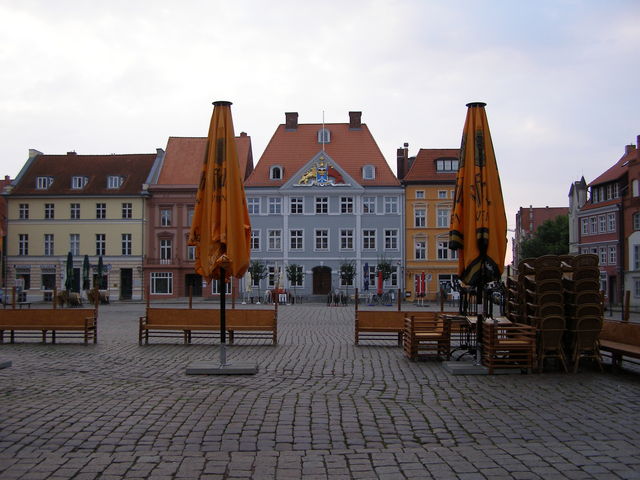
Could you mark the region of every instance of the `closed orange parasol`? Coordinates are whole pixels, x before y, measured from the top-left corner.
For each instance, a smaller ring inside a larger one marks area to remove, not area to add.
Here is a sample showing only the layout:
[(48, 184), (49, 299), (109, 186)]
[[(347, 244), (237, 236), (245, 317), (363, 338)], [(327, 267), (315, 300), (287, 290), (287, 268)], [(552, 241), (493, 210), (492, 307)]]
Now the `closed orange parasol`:
[(450, 248), (458, 251), (459, 260), (458, 273), (461, 281), (468, 285), (479, 287), (499, 279), (503, 271), (507, 242), (506, 231), (507, 225), (499, 174), (485, 110), (485, 103), (469, 103), (461, 144), (455, 194), (455, 200), (450, 229)]
[(221, 341), (220, 358), (221, 367), (226, 365), (226, 352), (225, 281), (230, 277), (241, 277), (247, 271), (250, 261), (250, 242), (251, 228), (243, 185), (238, 165), (238, 157), (230, 107), (232, 102), (218, 101), (214, 103), (214, 109), (210, 125), (202, 173), (196, 197), (196, 204), (188, 244), (196, 247), (195, 271), (209, 282), (219, 278), (220, 306), (220, 337)]

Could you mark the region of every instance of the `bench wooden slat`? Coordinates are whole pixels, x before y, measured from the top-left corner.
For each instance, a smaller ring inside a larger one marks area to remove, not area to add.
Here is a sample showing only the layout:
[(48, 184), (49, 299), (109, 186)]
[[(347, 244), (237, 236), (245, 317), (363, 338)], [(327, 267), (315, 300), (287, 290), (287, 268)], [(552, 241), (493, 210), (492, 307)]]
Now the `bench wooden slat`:
[(68, 336), (72, 331), (84, 337), (84, 343), (87, 344), (91, 338), (95, 344), (97, 340), (97, 312), (93, 309), (48, 309), (14, 310), (0, 310), (0, 343), (4, 343), (4, 331), (9, 331), (11, 342), (14, 342), (16, 332), (42, 331), (42, 342), (46, 342), (46, 332), (51, 332), (52, 344), (56, 339), (56, 331), (66, 331)]

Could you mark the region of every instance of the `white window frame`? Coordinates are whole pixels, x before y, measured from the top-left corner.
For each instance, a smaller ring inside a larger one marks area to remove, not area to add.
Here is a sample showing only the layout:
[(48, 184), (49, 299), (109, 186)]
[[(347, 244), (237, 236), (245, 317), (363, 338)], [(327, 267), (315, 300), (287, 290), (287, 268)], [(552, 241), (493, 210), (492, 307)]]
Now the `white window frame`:
[(399, 251), (399, 229), (384, 229), (384, 251)]
[(613, 233), (616, 229), (616, 217), (615, 213), (608, 213), (607, 216), (608, 231)]
[[(314, 251), (328, 251), (330, 248), (330, 242), (329, 229), (324, 228), (320, 229), (314, 229)], [(320, 246), (318, 245), (320, 241)]]
[(447, 191), (445, 190), (439, 190), (438, 193), (438, 199), (446, 199), (447, 197)]
[(248, 213), (251, 215), (260, 215), (260, 206), (261, 202), (260, 201), (260, 197), (248, 197), (247, 200)]
[(123, 202), (122, 205), (122, 219), (132, 219), (133, 215), (133, 204), (129, 202)]
[(122, 185), (124, 182), (124, 177), (119, 175), (109, 175), (107, 178), (107, 189), (119, 189)]
[(327, 144), (331, 142), (331, 134), (329, 129), (325, 128), (320, 128), (317, 133), (317, 137), (318, 143), (323, 144)]
[(47, 219), (55, 219), (55, 204), (53, 203), (45, 203), (44, 206), (44, 218)]
[(588, 235), (589, 233), (589, 219), (585, 217), (581, 218), (581, 231), (582, 235)]
[[(215, 281), (211, 282), (211, 294), (215, 295), (219, 295), (219, 281)], [(225, 291), (227, 295), (231, 294), (231, 290), (232, 286), (231, 282), (225, 282)]]
[(304, 198), (302, 197), (291, 197), (290, 200), (290, 214), (303, 214), (304, 212)]
[(354, 213), (354, 201), (353, 197), (349, 196), (343, 196), (340, 200), (340, 210), (341, 214), (350, 214)]
[(415, 193), (415, 198), (418, 199), (424, 199), (425, 197), (425, 191), (423, 190), (416, 190)]
[(377, 242), (377, 229), (362, 229), (362, 246), (363, 250), (376, 250)]
[(606, 232), (607, 223), (606, 220), (606, 216), (604, 215), (599, 215), (598, 218), (598, 227), (599, 233), (603, 233)]
[(427, 209), (423, 206), (415, 206), (414, 209), (414, 227), (418, 228), (422, 228), (426, 227), (426, 215)]
[(78, 190), (79, 190), (85, 187), (88, 182), (88, 177), (84, 176), (73, 176), (71, 180), (71, 189)]
[(634, 287), (634, 297), (636, 298), (640, 298), (640, 278), (633, 277)]
[(77, 220), (81, 218), (81, 210), (80, 203), (71, 203), (70, 206), (70, 219)]
[(633, 247), (633, 270), (636, 271), (640, 270), (640, 244), (634, 244)]
[(27, 203), (23, 203), (19, 204), (19, 219), (29, 219), (29, 204)]
[(596, 234), (597, 232), (597, 217), (593, 216), (589, 218), (590, 226), (590, 233), (592, 234)]
[(44, 234), (44, 255), (47, 256), (53, 256), (54, 254), (54, 234), (46, 233), (48, 234)]
[(29, 254), (29, 235), (27, 234), (19, 234), (18, 237), (18, 251), (19, 256), (28, 256)]
[(398, 197), (396, 196), (385, 196), (384, 199), (384, 210), (385, 214), (398, 214)]
[(187, 248), (186, 257), (188, 261), (195, 261), (196, 255), (196, 246), (191, 245), (187, 245)]
[(41, 190), (45, 190), (49, 188), (52, 184), (53, 182), (53, 177), (49, 176), (40, 176), (36, 177), (36, 189)]
[(609, 247), (609, 265), (616, 265), (617, 263), (617, 247), (613, 245)]
[[(151, 293), (157, 295), (173, 295), (173, 272), (151, 272), (150, 278), (151, 286)], [(163, 282), (166, 282), (166, 288), (158, 288), (160, 287), (164, 287)], [(216, 284), (219, 282), (211, 282)]]
[(637, 212), (633, 214), (633, 227), (634, 231), (639, 230), (640, 230), (640, 212)]
[(414, 260), (426, 260), (427, 256), (427, 243), (426, 239), (416, 239), (414, 242)]
[(267, 229), (267, 251), (282, 251), (282, 229)]
[(96, 219), (106, 219), (106, 214), (107, 208), (106, 203), (96, 203)]
[(318, 214), (328, 214), (329, 212), (329, 198), (326, 196), (316, 196), (314, 201), (315, 207), (315, 213)]
[(161, 207), (159, 211), (160, 219), (160, 226), (165, 227), (171, 226), (172, 224), (172, 209), (169, 207)]
[(98, 233), (96, 234), (95, 235), (95, 245), (96, 251), (95, 255), (98, 256), (102, 255), (103, 257), (106, 253), (106, 234), (102, 233)]
[(271, 215), (278, 215), (282, 214), (282, 204), (281, 200), (283, 200), (279, 197), (269, 197), (268, 200), (268, 213)]
[(371, 165), (364, 165), (362, 168), (362, 178), (365, 180), (373, 180), (377, 177), (376, 176), (375, 166)]
[(376, 214), (377, 206), (376, 207), (377, 202), (377, 198), (374, 196), (364, 196), (362, 198), (363, 214)]
[(80, 254), (80, 234), (75, 233), (71, 233), (70, 235), (69, 233), (69, 250), (72, 254), (72, 255), (76, 256)]
[(173, 243), (172, 239), (165, 238), (161, 238), (159, 241), (159, 251), (160, 259), (159, 257), (160, 264), (172, 264)]
[(600, 246), (599, 249), (599, 259), (600, 265), (607, 265), (607, 248), (603, 246)]
[(270, 167), (270, 179), (273, 180), (282, 180), (283, 176), (283, 173), (284, 169), (279, 165), (274, 165)]
[(348, 228), (341, 228), (340, 231), (340, 248), (339, 246), (340, 251), (353, 251), (355, 244), (355, 234), (354, 229)]
[(261, 231), (256, 229), (252, 229), (251, 234), (250, 240), (251, 250), (254, 251), (260, 251), (261, 249)]
[[(298, 281), (298, 282), (291, 281), (289, 282), (291, 287), (303, 287), (304, 285), (304, 280), (305, 274), (301, 275)], [(303, 267), (300, 265), (298, 265), (293, 267), (298, 273), (303, 273)]]
[(289, 250), (295, 250), (299, 251), (304, 249), (304, 229), (291, 229), (289, 232)]
[(132, 254), (132, 234), (130, 233), (122, 233), (121, 236), (121, 251), (123, 256), (131, 256)]
[(437, 228), (447, 228), (450, 226), (451, 214), (451, 207), (437, 207)]

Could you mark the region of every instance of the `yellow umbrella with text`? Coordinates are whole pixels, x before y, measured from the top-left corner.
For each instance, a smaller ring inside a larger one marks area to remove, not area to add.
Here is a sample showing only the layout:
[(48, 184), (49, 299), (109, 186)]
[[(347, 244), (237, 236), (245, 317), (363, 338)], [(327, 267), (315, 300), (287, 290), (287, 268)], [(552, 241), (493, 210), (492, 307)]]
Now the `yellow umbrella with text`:
[(214, 280), (219, 280), (220, 304), (220, 367), (226, 366), (226, 348), (225, 281), (232, 277), (240, 278), (247, 271), (250, 261), (250, 242), (251, 228), (239, 165), (230, 106), (232, 102), (218, 101), (214, 103), (214, 109), (210, 124), (206, 150), (201, 177), (197, 193), (193, 220), (189, 236), (189, 244), (196, 247), (195, 270), (209, 283)]
[[(507, 225), (500, 179), (484, 103), (467, 103), (468, 110), (462, 137), (456, 184), (454, 207), (451, 219), (449, 248), (459, 251), (458, 276), (462, 282), (476, 288), (479, 308), (478, 313), (482, 316), (482, 293), (486, 285), (490, 282), (499, 280), (503, 270), (507, 243), (506, 231)], [(480, 322), (476, 331), (481, 332)]]

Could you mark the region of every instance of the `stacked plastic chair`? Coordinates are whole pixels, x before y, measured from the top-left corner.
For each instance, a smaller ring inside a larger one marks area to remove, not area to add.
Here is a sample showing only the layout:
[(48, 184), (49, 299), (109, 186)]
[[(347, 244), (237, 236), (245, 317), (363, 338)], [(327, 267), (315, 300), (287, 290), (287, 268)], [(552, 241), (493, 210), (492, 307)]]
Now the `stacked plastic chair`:
[(598, 266), (598, 256), (594, 254), (580, 254), (567, 261), (571, 268), (566, 268), (563, 274), (563, 283), (565, 295), (565, 312), (567, 323), (567, 329), (565, 344), (571, 354), (574, 373), (578, 370), (580, 359), (585, 358), (593, 359), (602, 370), (598, 338), (602, 328), (604, 312), (602, 298), (600, 291), (600, 274)]

